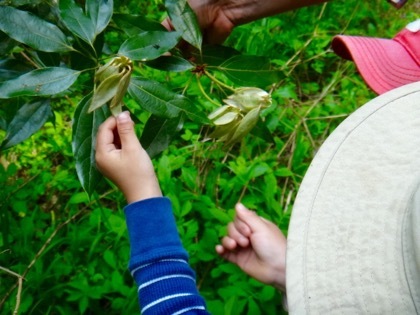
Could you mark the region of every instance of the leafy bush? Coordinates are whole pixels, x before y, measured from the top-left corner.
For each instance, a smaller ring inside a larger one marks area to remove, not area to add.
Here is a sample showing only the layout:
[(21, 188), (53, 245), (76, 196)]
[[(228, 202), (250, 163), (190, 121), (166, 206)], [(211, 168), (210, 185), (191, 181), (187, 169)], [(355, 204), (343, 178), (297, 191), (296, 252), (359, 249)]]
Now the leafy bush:
[[(339, 33), (391, 37), (406, 24), (415, 19), (416, 3), (412, 3), (397, 12), (383, 0), (365, 3), (353, 0), (306, 8), (255, 22), (236, 28), (225, 44), (244, 56), (259, 55), (268, 57), (282, 75), (270, 89), (273, 104), (259, 113), (264, 126), (258, 125), (244, 140), (227, 148), (217, 141), (203, 141), (210, 129), (199, 121), (186, 119), (183, 129), (175, 133), (177, 122), (168, 127), (174, 136), (162, 153), (155, 156), (154, 161), (163, 191), (172, 200), (180, 234), (197, 274), (198, 284), (212, 314), (281, 314), (281, 298), (275, 290), (250, 279), (234, 266), (217, 258), (214, 249), (233, 215), (233, 206), (239, 200), (274, 222), (286, 233), (295, 194), (310, 162), (317, 149), (329, 134), (346, 116), (373, 96), (357, 74), (352, 64), (338, 59), (329, 49), (330, 37)], [(130, 314), (138, 312), (136, 290), (127, 269), (129, 249), (123, 214), (119, 211), (124, 205), (123, 195), (113, 187), (100, 185), (89, 197), (79, 182), (72, 150), (72, 123), (79, 118), (77, 104), (93, 90), (94, 69), (106, 62), (100, 57), (91, 61), (91, 69), (80, 75), (70, 89), (45, 97), (20, 96), (1, 100), (1, 128), (10, 130), (14, 117), (21, 117), (21, 123), (28, 119), (41, 129), (25, 141), (2, 152), (0, 170), (0, 308), (4, 313), (41, 314)], [(136, 62), (135, 75), (158, 82), (167, 92), (182, 95), (184, 89), (189, 102), (204, 113), (210, 113), (226, 95), (209, 76), (201, 76), (198, 84), (195, 72), (165, 72)], [(0, 73), (3, 82), (34, 69), (28, 60), (63, 67), (63, 61), (74, 70), (83, 68), (82, 61), (70, 53), (61, 53), (57, 63), (56, 53), (41, 53), (20, 45), (1, 34), (0, 50), (18, 61), (7, 65), (15, 70)], [(160, 2), (121, 1), (114, 2), (114, 11), (123, 14), (140, 14), (157, 21), (163, 17), (164, 8)], [(158, 123), (165, 125), (165, 118), (153, 116), (131, 94), (124, 102), (138, 120), (137, 128), (145, 143), (148, 138), (143, 130)], [(23, 11), (30, 11), (46, 20), (57, 18), (57, 13), (43, 1), (0, 1), (0, 5), (17, 6)], [(121, 33), (113, 21), (103, 35), (104, 49), (97, 48), (105, 57), (116, 51), (129, 35)], [(216, 71), (212, 74), (223, 84), (234, 86), (226, 74)], [(92, 53), (92, 46), (77, 37), (73, 37), (87, 54)], [(16, 132), (0, 134), (11, 140)], [(23, 124), (12, 127), (19, 131), (27, 125)], [(60, 24), (71, 38), (71, 32)], [(157, 145), (155, 152), (161, 151)]]

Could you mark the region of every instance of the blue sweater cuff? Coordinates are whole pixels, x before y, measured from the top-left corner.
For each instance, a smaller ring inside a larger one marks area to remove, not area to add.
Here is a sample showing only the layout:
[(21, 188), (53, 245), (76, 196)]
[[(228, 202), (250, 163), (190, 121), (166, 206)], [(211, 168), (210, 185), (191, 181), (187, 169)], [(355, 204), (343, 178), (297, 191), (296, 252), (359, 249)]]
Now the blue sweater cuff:
[(169, 258), (182, 259), (187, 260), (188, 256), (182, 245), (177, 229), (175, 220), (172, 211), (172, 206), (170, 200), (165, 197), (157, 197), (143, 200), (129, 204), (124, 208), (131, 247), (131, 252), (129, 268), (131, 270), (139, 266), (158, 260)]

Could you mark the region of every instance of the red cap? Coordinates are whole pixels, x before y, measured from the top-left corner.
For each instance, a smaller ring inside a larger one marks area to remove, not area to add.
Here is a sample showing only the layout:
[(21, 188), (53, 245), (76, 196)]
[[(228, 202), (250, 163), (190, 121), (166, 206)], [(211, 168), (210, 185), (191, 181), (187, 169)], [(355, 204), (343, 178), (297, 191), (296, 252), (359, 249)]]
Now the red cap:
[(333, 37), (332, 46), (335, 53), (343, 58), (354, 61), (361, 75), (371, 89), (380, 94), (409, 83), (420, 81), (420, 18), (408, 25), (392, 39), (388, 39), (354, 36), (345, 36), (341, 35)]

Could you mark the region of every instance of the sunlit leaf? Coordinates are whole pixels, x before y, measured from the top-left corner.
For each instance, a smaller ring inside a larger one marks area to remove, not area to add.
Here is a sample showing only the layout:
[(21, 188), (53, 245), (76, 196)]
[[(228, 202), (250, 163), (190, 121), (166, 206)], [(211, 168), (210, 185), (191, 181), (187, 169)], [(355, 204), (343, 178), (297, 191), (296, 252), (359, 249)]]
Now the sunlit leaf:
[(166, 31), (165, 27), (160, 23), (148, 19), (143, 16), (126, 14), (121, 14), (115, 13), (112, 18), (115, 23), (129, 36), (134, 36), (146, 31)]
[(65, 52), (74, 50), (63, 32), (56, 26), (30, 13), (6, 6), (0, 6), (0, 30), (2, 31), (12, 38), (33, 48), (41, 51), (50, 52)]
[(25, 95), (28, 96), (41, 96), (57, 94), (69, 88), (75, 81), (81, 72), (79, 72), (71, 69), (59, 67), (49, 67), (51, 68), (46, 68), (34, 70), (11, 80), (5, 81), (0, 84), (0, 98), (8, 98)]
[(158, 31), (151, 31), (149, 32), (145, 32), (138, 35), (130, 38), (122, 44), (119, 50), (118, 54), (125, 56), (132, 60), (138, 60), (145, 61), (155, 59), (176, 46), (180, 38), (180, 33), (176, 32)]
[(201, 50), (202, 40), (202, 34), (198, 22), (197, 18), (194, 12), (191, 8), (186, 0), (165, 0), (165, 5), (168, 11), (169, 16), (172, 24), (176, 30), (182, 34), (182, 38), (193, 46), (200, 50)]
[(76, 171), (82, 186), (89, 195), (91, 195), (103, 177), (101, 173), (97, 169), (95, 165), (95, 154), (96, 136), (99, 126), (110, 115), (108, 108), (104, 106), (89, 114), (87, 113), (92, 97), (92, 93), (91, 93), (81, 100), (76, 109), (74, 117), (74, 121), (72, 135), (72, 148), (76, 163)]
[(30, 137), (34, 133), (40, 129), (49, 118), (53, 115), (50, 104), (50, 100), (43, 100), (41, 101), (24, 104), (17, 112), (10, 123), (8, 124), (5, 137), (0, 147), (2, 149), (6, 149), (18, 144)]
[(144, 128), (140, 141), (142, 145), (151, 157), (153, 157), (165, 150), (169, 145), (172, 140), (175, 136), (177, 132), (182, 128), (184, 120), (183, 115), (170, 119), (163, 118), (152, 115), (147, 122)]
[(59, 3), (60, 14), (65, 25), (71, 32), (91, 45), (92, 45), (95, 37), (95, 31), (93, 22), (85, 15), (81, 7), (75, 4), (74, 0), (60, 0)]
[(272, 70), (268, 59), (264, 57), (254, 56), (247, 56), (239, 55), (230, 58), (215, 68), (222, 72), (231, 80), (235, 83), (242, 86), (254, 86), (263, 88), (271, 84), (276, 83), (281, 80), (282, 74), (279, 70)]
[(86, 10), (89, 17), (93, 24), (95, 36), (99, 34), (106, 28), (110, 21), (112, 16), (113, 10), (113, 0), (86, 0)]

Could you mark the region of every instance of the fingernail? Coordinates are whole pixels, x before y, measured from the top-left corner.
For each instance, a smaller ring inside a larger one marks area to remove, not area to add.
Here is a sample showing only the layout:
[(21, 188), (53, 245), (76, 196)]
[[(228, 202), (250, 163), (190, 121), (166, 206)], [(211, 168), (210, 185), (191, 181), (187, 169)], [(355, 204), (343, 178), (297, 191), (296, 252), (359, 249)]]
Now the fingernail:
[(236, 208), (238, 211), (242, 212), (246, 212), (248, 209), (241, 203), (237, 203)]
[(125, 122), (130, 121), (131, 117), (130, 119), (130, 113), (127, 111), (123, 111), (125, 112), (121, 112), (117, 117), (118, 121), (121, 122)]

